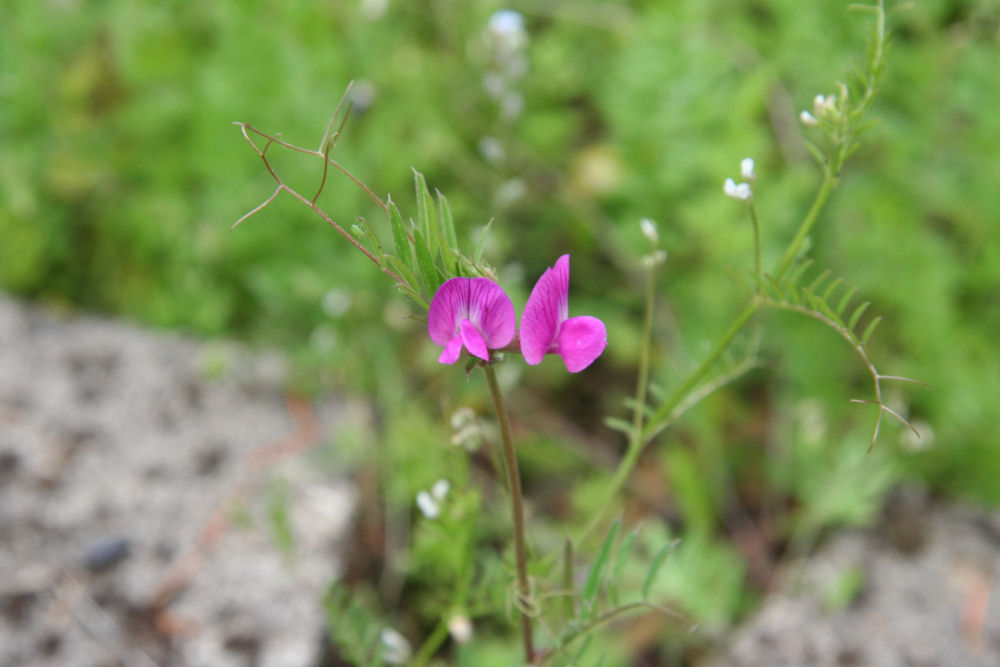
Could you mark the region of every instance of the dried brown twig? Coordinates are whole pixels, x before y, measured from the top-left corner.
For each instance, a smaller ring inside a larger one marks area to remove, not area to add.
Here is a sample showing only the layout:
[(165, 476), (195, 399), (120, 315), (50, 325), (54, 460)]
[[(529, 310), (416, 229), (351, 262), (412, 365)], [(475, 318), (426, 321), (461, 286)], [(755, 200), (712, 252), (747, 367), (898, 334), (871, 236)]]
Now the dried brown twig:
[[(266, 170), (277, 184), (273, 193), (257, 206), (238, 219), (230, 228), (234, 229), (247, 219), (264, 209), (282, 192), (287, 192), (313, 211), (386, 274), (399, 284), (406, 284), (402, 277), (388, 267), (384, 261), (365, 247), (341, 225), (318, 206), (317, 202), (325, 187), (330, 166), (334, 167), (360, 188), (388, 215), (390, 211), (389, 206), (353, 173), (329, 155), (341, 133), (351, 110), (351, 103), (344, 107), (351, 89), (349, 84), (322, 136), (319, 149), (313, 150), (294, 145), (280, 139), (280, 134), (269, 135), (244, 122), (235, 122), (247, 142), (262, 161)], [(286, 184), (269, 162), (267, 152), (272, 144), (294, 151), (321, 158), (323, 162), (323, 171), (320, 183), (314, 195), (310, 198)], [(332, 131), (343, 109), (344, 114), (336, 131)], [(266, 141), (262, 147), (254, 140), (256, 136)]]

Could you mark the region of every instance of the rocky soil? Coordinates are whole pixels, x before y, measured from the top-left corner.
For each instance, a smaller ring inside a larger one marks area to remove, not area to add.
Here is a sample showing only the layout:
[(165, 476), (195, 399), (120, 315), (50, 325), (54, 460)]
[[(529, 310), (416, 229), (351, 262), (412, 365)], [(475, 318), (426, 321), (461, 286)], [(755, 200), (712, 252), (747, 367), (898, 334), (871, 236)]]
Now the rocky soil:
[(285, 397), (281, 357), (250, 354), (236, 346), (198, 343), (93, 317), (57, 316), (0, 296), (0, 664), (4, 667), (130, 665), (249, 665), (298, 667), (317, 664), (325, 622), (318, 598), (339, 570), (338, 557), (354, 504), (353, 486), (309, 463), (312, 448), (336, 446), (337, 426), (352, 407), (338, 402), (315, 405)]
[(886, 667), (992, 667), (1000, 664), (1000, 543), (1000, 513), (937, 505), (916, 490), (901, 490), (891, 497), (876, 528), (839, 534), (788, 576), (782, 590), (770, 596), (750, 621), (739, 630), (722, 657), (713, 662), (716, 667), (764, 665), (771, 667), (843, 666)]

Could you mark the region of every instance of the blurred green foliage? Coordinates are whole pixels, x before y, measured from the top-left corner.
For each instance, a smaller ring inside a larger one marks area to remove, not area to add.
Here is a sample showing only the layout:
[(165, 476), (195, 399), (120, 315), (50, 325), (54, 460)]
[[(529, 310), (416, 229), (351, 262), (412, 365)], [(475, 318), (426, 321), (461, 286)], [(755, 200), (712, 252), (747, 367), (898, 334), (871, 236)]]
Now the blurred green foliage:
[[(512, 82), (524, 111), (506, 115), (483, 81), (497, 66), (485, 28), (495, 2), (101, 2), (10, 1), (0, 10), (0, 286), (28, 298), (125, 316), (147, 324), (282, 346), (297, 360), (296, 386), (317, 389), (337, 384), (373, 394), (385, 424), (370, 439), (384, 441), (388, 498), (405, 515), (414, 494), (448, 471), (464, 526), (481, 512), (466, 460), (456, 461), (443, 423), (462, 404), (486, 412), (478, 389), (438, 368), (421, 326), (381, 274), (305, 208), (283, 197), (230, 234), (229, 225), (273, 192), (273, 184), (231, 123), (240, 120), (311, 148), (349, 80), (355, 80), (355, 106), (334, 157), (414, 218), (411, 165), (449, 197), (463, 246), (472, 248), (488, 220), (494, 220), (486, 252), (519, 309), (534, 279), (563, 252), (573, 253), (573, 310), (601, 316), (609, 327), (610, 350), (589, 373), (568, 379), (554, 361), (524, 376), (524, 398), (511, 400), (527, 441), (525, 483), (543, 511), (558, 506), (561, 493), (582, 508), (618, 437), (599, 426), (602, 414), (622, 414), (621, 399), (630, 392), (641, 319), (639, 217), (655, 218), (670, 259), (660, 275), (654, 380), (666, 387), (698, 361), (747, 293), (739, 279), (752, 265), (752, 233), (742, 209), (720, 192), (744, 155), (756, 157), (765, 267), (774, 263), (809, 204), (819, 175), (805, 149), (797, 114), (862, 60), (866, 21), (838, 2), (596, 2), (524, 3), (527, 70)], [(686, 536), (655, 590), (696, 618), (722, 628), (746, 609), (746, 585), (733, 516), (760, 511), (792, 545), (834, 525), (870, 522), (888, 488), (902, 480), (917, 480), (945, 496), (1000, 503), (997, 397), (1000, 393), (1000, 237), (997, 233), (1000, 129), (1000, 7), (988, 0), (928, 0), (892, 14), (889, 66), (871, 116), (881, 119), (867, 134), (811, 238), (816, 265), (847, 277), (885, 320), (870, 346), (881, 371), (926, 380), (932, 388), (902, 386), (889, 399), (922, 430), (920, 440), (888, 423), (874, 453), (865, 456), (874, 410), (847, 404), (848, 397), (870, 398), (870, 378), (842, 341), (814, 321), (784, 313), (766, 314), (762, 368), (710, 399), (661, 437), (647, 468), (665, 489), (661, 513)], [(361, 215), (390, 237), (382, 212), (346, 179), (333, 177), (320, 203), (345, 226)], [(433, 583), (461, 568), (463, 552), (444, 553), (429, 528), (419, 529), (409, 575)], [(318, 180), (312, 164), (296, 155), (275, 156), (282, 173), (308, 191)], [(489, 544), (492, 527), (464, 537), (471, 546)], [(415, 606), (432, 617), (444, 602)], [(483, 651), (507, 649), (483, 637)]]

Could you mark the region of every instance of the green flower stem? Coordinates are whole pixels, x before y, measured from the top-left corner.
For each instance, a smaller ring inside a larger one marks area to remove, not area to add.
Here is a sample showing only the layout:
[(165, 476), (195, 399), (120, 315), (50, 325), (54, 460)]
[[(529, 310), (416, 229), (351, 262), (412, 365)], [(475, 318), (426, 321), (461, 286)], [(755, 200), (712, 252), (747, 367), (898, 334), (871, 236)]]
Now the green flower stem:
[(749, 210), (752, 222), (754, 237), (754, 258), (755, 262), (754, 266), (755, 278), (756, 295), (760, 296), (763, 292), (762, 279), (761, 256), (761, 251), (759, 221), (752, 197), (749, 202)]
[(421, 667), (427, 664), (447, 638), (448, 634), (448, 624), (443, 618), (435, 627), (432, 633), (421, 647), (411, 663), (411, 667)]
[(828, 167), (824, 174), (824, 179), (812, 205), (799, 227), (794, 238), (787, 248), (773, 274), (774, 280), (780, 280), (791, 267), (798, 256), (805, 241), (819, 217), (820, 213), (837, 183), (837, 178)]
[(531, 604), (531, 596), (528, 581), (524, 521), (523, 499), (514, 443), (508, 414), (493, 366), (487, 364), (483, 366), (499, 425), (513, 516), (515, 554), (518, 582), (519, 607), (521, 614), (522, 634), (526, 664), (534, 664), (534, 653), (532, 637), (532, 621), (525, 607)]

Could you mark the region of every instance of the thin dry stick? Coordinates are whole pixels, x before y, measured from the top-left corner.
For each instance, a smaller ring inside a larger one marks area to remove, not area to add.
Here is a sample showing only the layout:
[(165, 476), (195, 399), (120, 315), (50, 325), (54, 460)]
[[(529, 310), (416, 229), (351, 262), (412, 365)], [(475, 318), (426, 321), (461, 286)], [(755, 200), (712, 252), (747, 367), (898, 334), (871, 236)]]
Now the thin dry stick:
[[(327, 165), (332, 165), (346, 175), (388, 214), (389, 210), (387, 205), (353, 174), (329, 156), (329, 152), (340, 133), (340, 129), (328, 140), (323, 136), (326, 143), (325, 152), (309, 150), (280, 140), (278, 135), (272, 136), (262, 132), (243, 122), (236, 122), (246, 140), (261, 159), (267, 171), (277, 184), (275, 191), (259, 205), (240, 218), (230, 228), (234, 229), (242, 222), (260, 211), (273, 201), (282, 191), (287, 192), (311, 209), (381, 270), (399, 284), (403, 285), (407, 284), (404, 279), (385, 265), (382, 261), (366, 248), (315, 203), (325, 186)], [(310, 155), (318, 156), (324, 160), (324, 172), (322, 181), (314, 197), (310, 199), (284, 183), (271, 165), (267, 157), (267, 151), (273, 144)], [(250, 136), (251, 132), (267, 140), (262, 149)]]

